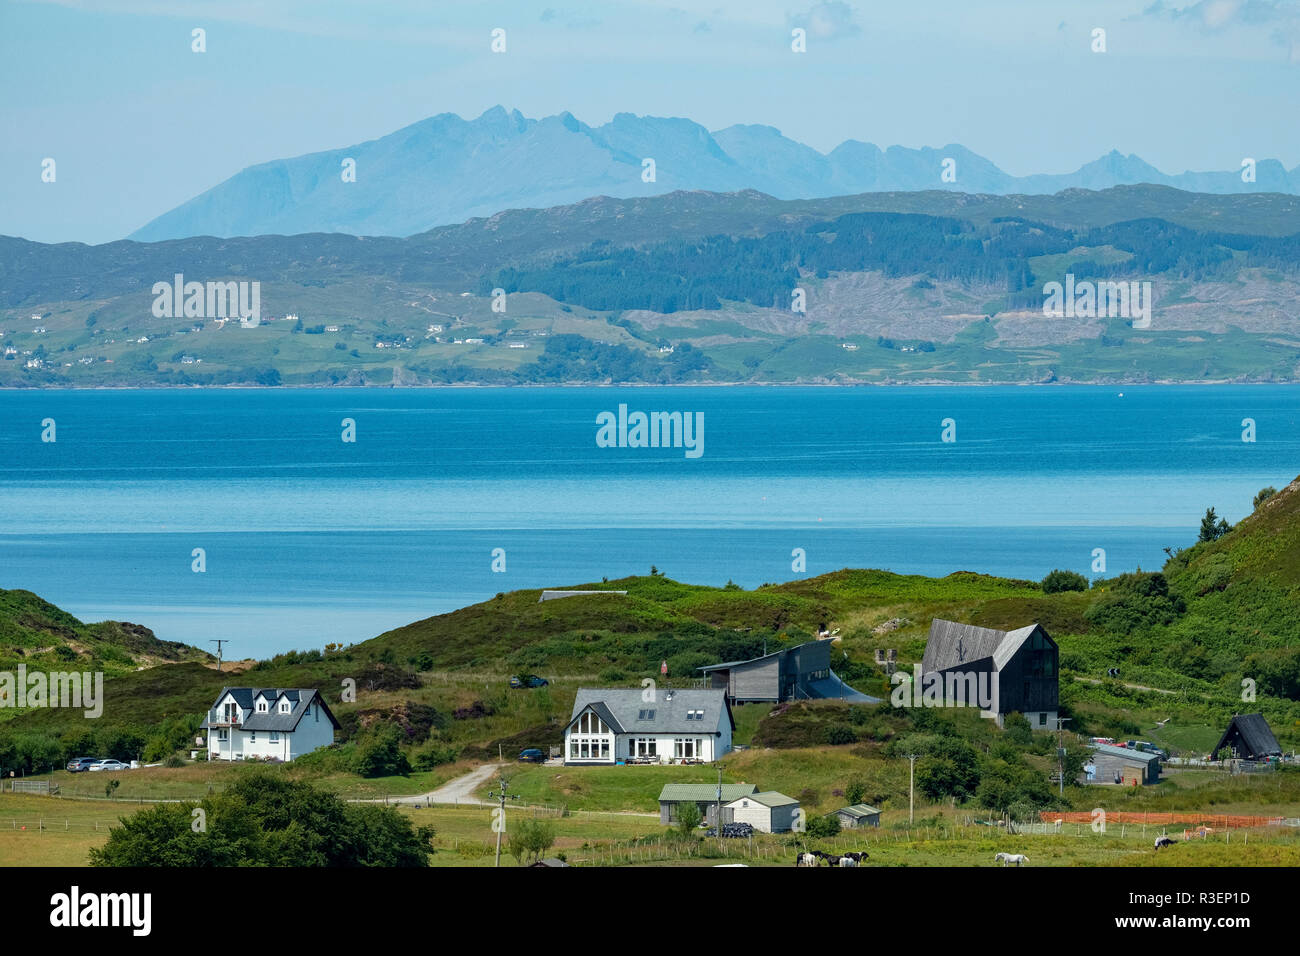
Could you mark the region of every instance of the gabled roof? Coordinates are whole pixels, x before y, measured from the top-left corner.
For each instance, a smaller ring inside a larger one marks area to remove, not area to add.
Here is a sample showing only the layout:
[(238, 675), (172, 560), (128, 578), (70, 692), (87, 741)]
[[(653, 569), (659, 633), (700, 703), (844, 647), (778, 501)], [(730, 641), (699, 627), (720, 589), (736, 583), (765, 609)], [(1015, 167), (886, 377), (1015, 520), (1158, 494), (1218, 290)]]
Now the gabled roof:
[[(734, 731), (735, 726), (725, 691), (718, 689), (656, 689), (654, 702), (642, 700), (642, 688), (578, 688), (569, 725), (589, 706), (618, 734), (649, 733), (659, 734), (670, 733), (713, 734), (728, 726)], [(702, 711), (702, 719), (688, 718), (688, 713)]]
[(1040, 626), (1035, 624), (1009, 631), (981, 627), (935, 618), (932, 623), (921, 666), (926, 672), (947, 670), (987, 659), (1000, 671)]
[(1103, 744), (1089, 744), (1090, 748), (1099, 753), (1107, 755), (1128, 758), (1134, 758), (1144, 763), (1148, 763), (1153, 760), (1159, 761), (1159, 756), (1153, 753)]
[[(660, 802), (712, 802), (717, 800), (717, 784), (665, 784), (658, 798)], [(758, 791), (754, 784), (722, 784), (722, 802), (728, 803), (740, 798), (752, 795)]]
[(1281, 748), (1265, 718), (1259, 713), (1234, 716), (1219, 742), (1212, 752), (1211, 759), (1217, 759), (1218, 752), (1228, 746), (1228, 740), (1235, 727), (1242, 743), (1242, 748), (1250, 758), (1281, 754)]
[(855, 818), (865, 818), (871, 816), (879, 815), (881, 811), (877, 809), (864, 804), (854, 804), (840, 809), (836, 812), (850, 815)]
[(749, 799), (770, 808), (800, 804), (798, 800), (776, 791), (764, 791), (743, 796), (736, 799)]
[[(224, 687), (212, 706), (213, 710), (229, 695), (244, 713), (244, 718), (240, 728), (249, 731), (293, 732), (314, 703), (317, 703), (336, 730), (341, 726), (316, 689), (235, 687)], [(268, 712), (258, 714), (254, 708), (257, 697), (265, 697), (268, 701)], [(279, 704), (281, 699), (289, 701), (291, 705), (289, 713), (279, 713)], [(204, 728), (220, 725), (220, 720), (214, 724), (206, 719), (200, 726)]]

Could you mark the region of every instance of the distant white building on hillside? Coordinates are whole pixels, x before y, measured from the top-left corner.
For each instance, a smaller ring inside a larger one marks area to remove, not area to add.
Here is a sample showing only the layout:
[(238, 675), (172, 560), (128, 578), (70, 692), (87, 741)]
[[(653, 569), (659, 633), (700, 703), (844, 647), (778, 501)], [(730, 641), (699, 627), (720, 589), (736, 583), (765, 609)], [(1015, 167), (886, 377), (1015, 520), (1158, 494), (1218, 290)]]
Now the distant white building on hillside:
[(208, 731), (208, 760), (237, 760), (252, 758), (289, 761), (334, 742), (334, 731), (339, 728), (339, 723), (315, 689), (228, 687), (223, 689), (200, 727)]
[(731, 750), (735, 724), (725, 691), (708, 689), (656, 689), (648, 702), (643, 688), (579, 689), (565, 737), (564, 752), (566, 765), (613, 765), (626, 762), (665, 764), (713, 762)]

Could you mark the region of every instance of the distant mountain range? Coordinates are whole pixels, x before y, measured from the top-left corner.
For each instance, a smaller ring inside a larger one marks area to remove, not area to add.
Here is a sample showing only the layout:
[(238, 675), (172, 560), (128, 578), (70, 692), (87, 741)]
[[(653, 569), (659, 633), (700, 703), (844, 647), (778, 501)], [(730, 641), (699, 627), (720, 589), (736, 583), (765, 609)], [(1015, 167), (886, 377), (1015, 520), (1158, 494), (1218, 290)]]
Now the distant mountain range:
[[(1095, 190), (1141, 183), (1164, 185), (1200, 193), (1300, 193), (1300, 166), (1288, 171), (1278, 160), (1258, 159), (1254, 183), (1242, 182), (1241, 170), (1164, 174), (1138, 157), (1113, 151), (1071, 173), (1013, 176), (961, 145), (914, 149), (848, 140), (826, 154), (790, 139), (771, 126), (739, 125), (713, 132), (688, 119), (617, 114), (611, 122), (592, 128), (567, 112), (537, 120), (499, 106), (470, 121), (447, 112), (369, 142), (253, 166), (148, 223), (129, 238), (146, 242), (208, 235), (220, 237), (335, 232), (355, 235), (402, 236), (511, 209), (562, 206), (595, 196), (638, 198), (685, 190), (728, 192), (753, 189), (781, 199), (812, 199), (859, 193), (934, 190), (989, 194), (1051, 194), (1074, 187)], [(345, 161), (355, 161), (355, 181), (344, 182)], [(953, 160), (954, 181), (942, 179), (946, 159)], [(654, 180), (647, 182), (646, 159), (654, 160)]]

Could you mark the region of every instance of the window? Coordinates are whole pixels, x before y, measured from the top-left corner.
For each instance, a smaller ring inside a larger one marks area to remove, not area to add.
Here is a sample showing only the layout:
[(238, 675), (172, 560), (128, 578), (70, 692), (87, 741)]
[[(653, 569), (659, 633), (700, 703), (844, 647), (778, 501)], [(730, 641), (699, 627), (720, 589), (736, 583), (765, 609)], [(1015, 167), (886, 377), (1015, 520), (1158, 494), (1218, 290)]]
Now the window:
[(256, 731), (251, 731), (249, 738), (250, 743), (256, 743)]
[(704, 714), (704, 709), (692, 709), (687, 712), (687, 720), (703, 720)]
[(1046, 725), (1047, 719), (1047, 713), (1043, 712), (1039, 714), (1039, 722), (1040, 726)]
[(270, 743), (278, 743), (280, 738), (279, 732), (271, 732), (270, 737)]
[(280, 713), (289, 713), (290, 709), (290, 703), (286, 700), (281, 702), (280, 707)]
[(643, 709), (639, 711), (638, 720), (654, 720), (656, 711), (653, 709)]
[(263, 713), (267, 712), (267, 704), (265, 700), (259, 700), (257, 703), (257, 713)]

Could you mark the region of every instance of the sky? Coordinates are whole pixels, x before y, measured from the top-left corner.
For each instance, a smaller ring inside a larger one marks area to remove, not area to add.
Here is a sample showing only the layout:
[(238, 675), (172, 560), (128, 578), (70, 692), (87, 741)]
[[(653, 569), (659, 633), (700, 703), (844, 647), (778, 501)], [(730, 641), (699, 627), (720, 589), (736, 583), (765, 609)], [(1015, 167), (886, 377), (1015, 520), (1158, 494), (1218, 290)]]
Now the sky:
[[(1014, 175), (1069, 172), (1113, 149), (1136, 154), (1165, 172), (1237, 169), (1243, 157), (1280, 159), (1289, 170), (1300, 163), (1300, 0), (911, 0), (905, 3), (792, 0), (579, 0), (374, 0), (344, 3), (327, 0), (0, 0), (0, 234), (48, 242), (110, 242), (253, 164), (371, 140), (439, 112), (473, 117), (498, 104), (535, 118), (567, 111), (595, 126), (619, 112), (686, 117), (714, 130), (738, 123), (766, 124), (825, 153), (846, 139), (913, 147), (961, 143)], [(807, 53), (791, 52), (791, 29), (807, 31)], [(506, 30), (506, 53), (491, 52), (492, 30)], [(192, 51), (194, 29), (205, 31), (206, 53)], [(1105, 52), (1093, 52), (1095, 29), (1105, 29)], [(44, 160), (54, 159), (54, 182), (42, 181)]]

